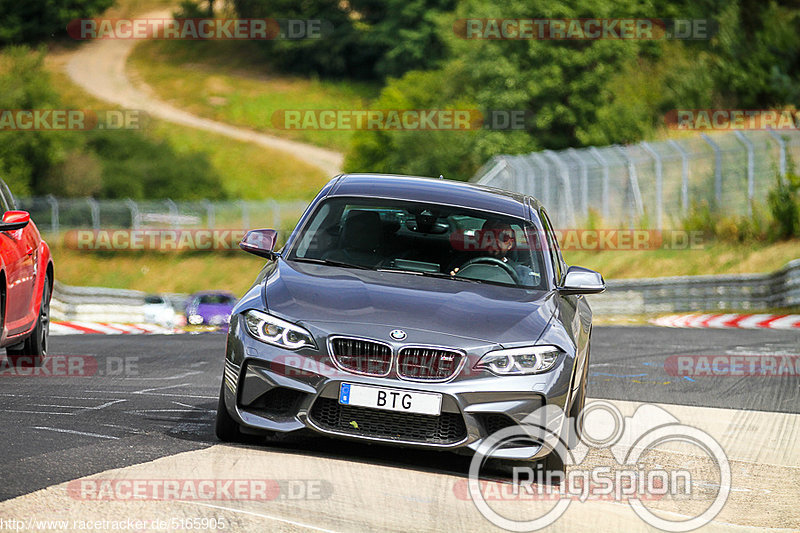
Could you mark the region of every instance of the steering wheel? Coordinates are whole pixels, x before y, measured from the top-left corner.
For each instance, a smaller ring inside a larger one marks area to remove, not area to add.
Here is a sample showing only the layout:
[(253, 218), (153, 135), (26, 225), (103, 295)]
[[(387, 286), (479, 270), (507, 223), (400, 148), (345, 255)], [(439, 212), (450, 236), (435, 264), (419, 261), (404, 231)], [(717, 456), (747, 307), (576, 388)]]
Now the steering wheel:
[(457, 278), (461, 270), (465, 269), (469, 266), (475, 264), (485, 264), (500, 267), (509, 275), (515, 284), (519, 285), (520, 281), (516, 271), (507, 263), (499, 259), (492, 257), (480, 257), (469, 260), (459, 268), (459, 273), (455, 273)]

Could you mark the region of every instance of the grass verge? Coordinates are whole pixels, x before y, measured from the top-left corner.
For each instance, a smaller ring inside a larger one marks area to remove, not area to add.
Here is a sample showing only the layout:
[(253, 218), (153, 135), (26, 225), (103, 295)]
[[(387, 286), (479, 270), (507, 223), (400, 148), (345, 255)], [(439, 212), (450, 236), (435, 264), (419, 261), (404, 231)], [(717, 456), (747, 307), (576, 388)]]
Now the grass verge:
[(583, 266), (598, 271), (607, 279), (719, 274), (763, 273), (776, 271), (792, 260), (800, 257), (800, 240), (796, 239), (774, 243), (757, 243), (741, 244), (711, 243), (704, 245), (702, 249), (672, 250), (664, 249), (635, 251), (629, 250), (605, 251), (568, 251), (562, 253), (568, 264)]
[(147, 41), (137, 45), (129, 59), (129, 68), (151, 87), (159, 98), (200, 116), (278, 136), (341, 151), (348, 149), (353, 130), (285, 130), (274, 126), (272, 122), (273, 113), (279, 110), (330, 109), (366, 109), (379, 92), (379, 85), (347, 81), (327, 81), (271, 73), (265, 65), (262, 52), (251, 42), (227, 41)]
[[(167, 141), (179, 153), (203, 151), (207, 153), (212, 164), (223, 178), (223, 186), (231, 197), (246, 199), (311, 199), (329, 178), (323, 171), (284, 152), (232, 139), (213, 133), (177, 125), (162, 120), (150, 119), (144, 133), (153, 138)], [(64, 72), (64, 65), (69, 58), (65, 51), (53, 51), (48, 55), (47, 64), (54, 86), (58, 88), (65, 106), (78, 109), (107, 109), (117, 107), (94, 98), (72, 82)]]
[[(85, 285), (135, 289), (150, 292), (189, 292), (212, 289), (229, 290), (240, 296), (251, 285), (264, 261), (245, 252), (205, 253), (200, 252), (179, 254), (171, 253), (137, 252), (98, 253), (67, 249), (59, 245), (56, 239), (49, 239), (53, 251), (58, 280), (69, 285)], [(671, 251), (675, 255), (665, 257), (662, 250), (634, 252), (608, 251), (593, 253), (566, 253), (567, 262), (599, 270), (607, 279), (707, 274), (766, 273), (780, 269), (789, 261), (798, 257), (799, 241), (789, 241), (762, 247), (715, 245), (704, 251)]]
[(179, 253), (131, 252), (104, 253), (70, 250), (50, 240), (54, 260), (56, 279), (65, 285), (92, 286), (131, 289), (149, 292), (176, 292), (189, 293), (201, 290), (228, 290), (239, 296), (243, 294), (255, 279), (265, 260), (241, 251), (213, 253)]

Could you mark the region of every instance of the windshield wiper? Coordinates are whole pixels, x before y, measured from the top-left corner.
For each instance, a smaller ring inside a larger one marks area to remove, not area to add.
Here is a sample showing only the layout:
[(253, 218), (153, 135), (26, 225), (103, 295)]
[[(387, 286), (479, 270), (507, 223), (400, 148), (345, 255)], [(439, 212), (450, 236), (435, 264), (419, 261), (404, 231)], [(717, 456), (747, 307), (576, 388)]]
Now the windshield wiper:
[(420, 271), (400, 269), (390, 268), (380, 268), (376, 270), (380, 272), (385, 272), (407, 274), (429, 277), (448, 279), (456, 281), (460, 281), (478, 283), (482, 283), (481, 280), (458, 277), (446, 273), (427, 271)]
[(338, 267), (359, 269), (366, 270), (372, 270), (370, 267), (327, 259), (307, 258), (300, 258), (296, 257), (290, 260), (294, 261), (310, 263), (319, 264)]

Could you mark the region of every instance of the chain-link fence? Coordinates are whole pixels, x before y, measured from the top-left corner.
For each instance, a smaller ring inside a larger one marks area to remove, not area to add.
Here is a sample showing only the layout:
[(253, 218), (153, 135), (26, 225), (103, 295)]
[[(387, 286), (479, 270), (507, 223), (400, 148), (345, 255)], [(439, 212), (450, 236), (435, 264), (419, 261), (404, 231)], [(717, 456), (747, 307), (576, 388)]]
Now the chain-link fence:
[(723, 214), (750, 214), (754, 203), (764, 202), (770, 189), (776, 184), (776, 176), (785, 176), (789, 161), (800, 161), (800, 132), (766, 131), (727, 132), (656, 142), (540, 152), (514, 156), (506, 155), (496, 156), (483, 166), (472, 180), (482, 184), (533, 195), (542, 202), (556, 225), (566, 227), (587, 221), (593, 210), (605, 226), (647, 226), (659, 229), (677, 226), (688, 213), (693, 203), (706, 202)]
[(207, 229), (248, 229), (269, 227), (287, 232), (292, 229), (308, 205), (307, 201), (237, 201), (225, 202), (154, 200), (143, 201), (123, 200), (98, 200), (91, 198), (58, 198), (49, 196), (17, 199), (18, 208), (30, 212), (41, 232), (56, 233), (71, 229), (90, 229), (99, 230), (127, 228), (134, 229), (159, 228), (184, 229), (200, 228)]

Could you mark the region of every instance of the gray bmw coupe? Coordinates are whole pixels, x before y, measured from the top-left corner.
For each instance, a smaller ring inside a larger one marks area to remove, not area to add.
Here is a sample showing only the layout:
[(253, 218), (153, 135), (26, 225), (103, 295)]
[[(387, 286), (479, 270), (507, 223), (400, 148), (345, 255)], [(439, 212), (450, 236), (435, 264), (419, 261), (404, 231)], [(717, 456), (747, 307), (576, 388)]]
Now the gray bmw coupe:
[[(583, 294), (603, 292), (603, 278), (591, 270), (564, 265), (546, 209), (534, 198), (496, 189), (447, 180), (391, 175), (352, 174), (339, 176), (330, 181), (313, 200), (280, 251), (275, 250), (277, 234), (274, 230), (252, 230), (239, 246), (268, 260), (259, 276), (232, 311), (216, 425), (217, 436), (227, 442), (247, 434), (270, 434), (309, 431), (333, 437), (473, 453), (491, 433), (516, 425), (543, 405), (555, 405), (576, 419), (585, 402), (592, 315)], [(496, 450), (493, 455), (502, 459), (542, 459), (553, 449), (534, 439)]]

